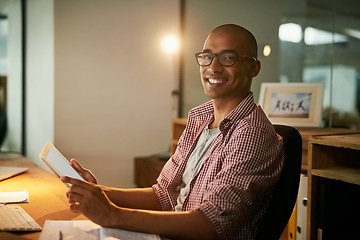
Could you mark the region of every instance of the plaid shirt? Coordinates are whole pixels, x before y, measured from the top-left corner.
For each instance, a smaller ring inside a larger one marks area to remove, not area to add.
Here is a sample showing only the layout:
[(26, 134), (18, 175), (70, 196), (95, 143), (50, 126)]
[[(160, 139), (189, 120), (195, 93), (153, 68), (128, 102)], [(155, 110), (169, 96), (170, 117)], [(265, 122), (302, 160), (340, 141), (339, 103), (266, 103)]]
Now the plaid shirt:
[[(221, 132), (214, 141), (207, 152), (205, 161), (200, 172), (191, 182), (190, 192), (183, 205), (183, 211), (200, 210), (207, 216), (214, 225), (219, 239), (254, 239), (258, 222), (267, 207), (276, 182), (280, 174), (284, 161), (283, 139), (276, 133), (272, 125), (260, 107), (254, 103), (253, 94), (249, 93), (247, 97), (222, 121), (219, 127)], [(164, 211), (173, 211), (182, 185), (182, 176), (189, 157), (197, 142), (198, 138), (203, 130), (212, 120), (214, 116), (213, 102), (210, 101), (189, 111), (188, 123), (180, 139), (175, 153), (167, 162), (153, 187)]]

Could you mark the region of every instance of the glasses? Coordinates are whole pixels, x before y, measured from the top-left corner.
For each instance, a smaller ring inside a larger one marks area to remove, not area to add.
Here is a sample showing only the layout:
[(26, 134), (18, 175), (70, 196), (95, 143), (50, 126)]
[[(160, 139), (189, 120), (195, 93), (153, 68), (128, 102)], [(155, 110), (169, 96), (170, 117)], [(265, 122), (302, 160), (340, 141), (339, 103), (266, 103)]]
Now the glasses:
[(207, 66), (211, 65), (212, 61), (213, 61), (214, 57), (217, 57), (221, 65), (227, 67), (233, 66), (239, 58), (243, 58), (250, 59), (255, 61), (258, 60), (254, 57), (252, 57), (245, 55), (239, 55), (239, 53), (235, 52), (223, 52), (216, 54), (211, 53), (207, 52), (200, 52), (195, 54), (197, 61), (200, 66)]

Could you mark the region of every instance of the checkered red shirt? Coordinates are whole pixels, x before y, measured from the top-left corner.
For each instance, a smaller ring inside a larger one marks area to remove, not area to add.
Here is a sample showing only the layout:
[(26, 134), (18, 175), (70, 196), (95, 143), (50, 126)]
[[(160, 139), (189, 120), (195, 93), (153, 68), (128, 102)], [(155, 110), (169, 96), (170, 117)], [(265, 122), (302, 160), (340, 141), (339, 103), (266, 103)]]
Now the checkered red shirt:
[[(251, 93), (221, 122), (219, 127), (221, 132), (214, 141), (207, 152), (205, 161), (200, 172), (191, 182), (190, 192), (183, 205), (183, 211), (200, 210), (207, 216), (214, 225), (219, 239), (254, 239), (258, 222), (267, 206), (275, 184), (280, 174), (284, 161), (283, 139), (277, 135), (272, 125), (260, 107), (254, 103), (253, 94)], [(182, 176), (188, 159), (196, 144), (198, 138), (203, 130), (213, 119), (213, 103), (210, 101), (189, 111), (188, 123), (180, 139), (175, 153), (167, 162), (153, 187), (164, 211), (174, 211), (182, 183)]]

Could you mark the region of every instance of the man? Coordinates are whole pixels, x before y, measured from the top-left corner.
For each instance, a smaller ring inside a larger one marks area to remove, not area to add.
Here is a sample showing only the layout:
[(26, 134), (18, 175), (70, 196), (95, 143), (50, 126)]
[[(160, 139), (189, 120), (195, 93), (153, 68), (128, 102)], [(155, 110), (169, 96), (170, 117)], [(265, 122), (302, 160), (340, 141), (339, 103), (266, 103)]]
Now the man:
[(155, 185), (150, 188), (140, 189), (116, 189), (97, 185), (95, 177), (87, 170), (81, 167), (74, 159), (71, 165), (89, 182), (63, 177), (64, 182), (72, 184), (67, 193), (73, 211), (81, 212), (91, 220), (103, 226), (157, 234), (173, 239), (253, 239), (256, 235), (257, 225), (268, 203), (284, 162), (283, 143), (259, 106), (254, 103), (253, 95), (250, 89), (252, 80), (260, 71), (260, 63), (257, 59), (257, 45), (254, 37), (248, 30), (236, 25), (228, 24), (215, 28), (207, 38), (202, 52), (195, 55), (200, 66), (201, 79), (205, 93), (212, 100), (190, 111), (186, 128), (180, 139), (175, 153), (165, 165)]

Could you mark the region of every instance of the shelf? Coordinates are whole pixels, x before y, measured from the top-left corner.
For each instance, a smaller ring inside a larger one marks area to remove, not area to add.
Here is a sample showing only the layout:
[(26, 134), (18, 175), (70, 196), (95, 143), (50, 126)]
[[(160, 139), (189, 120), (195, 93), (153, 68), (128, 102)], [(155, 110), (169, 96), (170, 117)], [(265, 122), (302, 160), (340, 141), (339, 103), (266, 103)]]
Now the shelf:
[(337, 180), (341, 181), (358, 185), (360, 185), (360, 169), (354, 169), (342, 167), (335, 167), (337, 168), (321, 169), (312, 169), (311, 172), (312, 175), (315, 176), (331, 179)]
[(329, 136), (323, 137), (325, 136), (319, 136), (315, 137), (310, 141), (314, 144), (320, 143), (321, 145), (325, 145), (327, 146), (345, 148), (357, 150), (360, 150), (359, 140), (360, 138), (360, 134), (358, 133), (348, 133), (350, 134), (334, 135)]
[[(302, 173), (306, 173), (307, 172), (308, 164), (308, 146), (309, 140), (315, 138), (323, 136), (335, 135), (344, 134), (354, 133), (354, 130), (338, 128), (329, 128), (309, 127), (297, 127), (297, 129), (300, 133), (302, 137), (302, 149)], [(357, 131), (357, 133), (360, 133), (360, 131)]]

